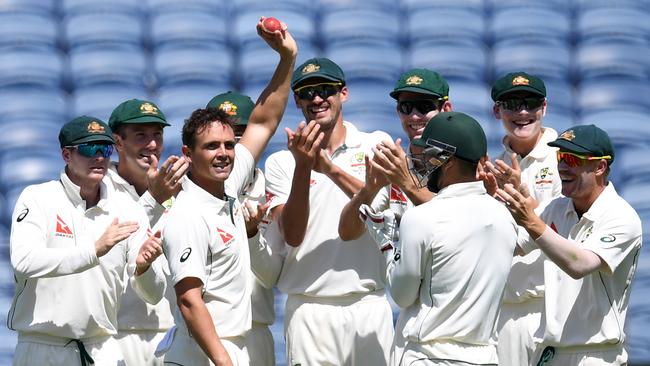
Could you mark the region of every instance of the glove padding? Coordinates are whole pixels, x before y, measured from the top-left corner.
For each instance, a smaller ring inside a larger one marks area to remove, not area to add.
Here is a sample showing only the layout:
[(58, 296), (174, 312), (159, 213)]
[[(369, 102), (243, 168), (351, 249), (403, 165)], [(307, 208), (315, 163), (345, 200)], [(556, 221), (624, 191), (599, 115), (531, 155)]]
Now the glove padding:
[(389, 209), (377, 213), (369, 206), (365, 204), (362, 204), (359, 209), (360, 218), (365, 222), (368, 231), (373, 239), (378, 245), (381, 252), (385, 252), (394, 248), (394, 240), (396, 236), (396, 218), (394, 212)]

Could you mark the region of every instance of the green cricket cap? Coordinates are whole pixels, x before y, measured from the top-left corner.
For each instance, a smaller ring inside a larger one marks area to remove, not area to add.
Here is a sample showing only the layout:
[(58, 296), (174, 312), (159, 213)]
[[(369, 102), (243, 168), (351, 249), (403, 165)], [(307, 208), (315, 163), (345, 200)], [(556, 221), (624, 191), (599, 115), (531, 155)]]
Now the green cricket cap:
[(583, 155), (598, 157), (603, 156), (610, 156), (609, 165), (613, 163), (615, 155), (614, 148), (609, 136), (605, 131), (594, 125), (583, 125), (575, 126), (561, 133), (556, 140), (548, 143), (549, 146), (558, 147), (561, 151), (565, 151)]
[(113, 110), (109, 119), (109, 124), (112, 129), (115, 130), (122, 124), (138, 124), (155, 123), (163, 125), (165, 127), (170, 125), (166, 120), (165, 116), (155, 103), (149, 101), (137, 99), (130, 99), (120, 104)]
[(60, 130), (58, 138), (60, 143), (60, 147), (75, 146), (84, 143), (97, 142), (101, 142), (114, 145), (115, 141), (113, 138), (111, 128), (104, 122), (98, 118), (84, 115), (73, 119), (62, 126)]
[(295, 90), (297, 86), (307, 85), (307, 80), (312, 79), (321, 79), (334, 82), (338, 82), (345, 86), (345, 76), (341, 68), (331, 60), (327, 58), (311, 58), (306, 61), (295, 69), (292, 76), (291, 85), (292, 90)]
[(520, 71), (520, 72), (509, 73), (496, 80), (493, 85), (491, 91), (491, 97), (493, 101), (497, 101), (505, 94), (517, 91), (524, 91), (546, 98), (546, 88), (542, 79), (533, 75)]
[(235, 125), (247, 125), (251, 114), (255, 106), (255, 104), (249, 96), (231, 91), (217, 95), (210, 100), (206, 106), (206, 109), (212, 108), (221, 110), (231, 117), (235, 118)]
[(430, 141), (438, 141), (456, 148), (455, 156), (467, 161), (476, 163), (487, 154), (487, 141), (486, 136), (479, 122), (470, 116), (460, 112), (441, 112), (430, 119), (425, 128), (421, 137), (413, 140), (414, 145), (426, 148), (431, 145)]
[(429, 95), (431, 95), (439, 98), (448, 99), (449, 91), (449, 86), (446, 80), (438, 73), (431, 70), (419, 68), (414, 68), (402, 74), (396, 84), (393, 90), (389, 95), (395, 99), (398, 99), (399, 93), (405, 91)]

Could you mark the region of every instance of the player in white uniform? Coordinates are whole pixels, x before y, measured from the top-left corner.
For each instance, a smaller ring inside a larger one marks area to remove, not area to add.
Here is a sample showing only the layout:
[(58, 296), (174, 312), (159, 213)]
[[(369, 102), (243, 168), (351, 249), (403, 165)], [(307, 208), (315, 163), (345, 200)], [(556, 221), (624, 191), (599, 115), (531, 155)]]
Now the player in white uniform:
[[(371, 192), (365, 187), (344, 207), (339, 222), (339, 235), (344, 240), (351, 240), (360, 237), (366, 229), (384, 251), (395, 245), (399, 238), (399, 222), (405, 211), (410, 208), (428, 201), (433, 197), (433, 193), (418, 184), (417, 179), (411, 172), (410, 168), (413, 162), (408, 159), (399, 139), (394, 142), (390, 140), (378, 144), (373, 150), (374, 156), (370, 163), (373, 169), (386, 178), (381, 180), (387, 185), (377, 192)], [(428, 121), (438, 113), (452, 111), (452, 103), (448, 100), (449, 85), (441, 75), (431, 70), (418, 68), (402, 73), (390, 95), (397, 100), (396, 110), (404, 131), (409, 139), (408, 153), (419, 152), (421, 149), (411, 144), (412, 140), (421, 136)], [(396, 341), (393, 343), (401, 346), (393, 347), (393, 352), (400, 352), (406, 340), (403, 334), (405, 319), (398, 318), (395, 331)], [(359, 209), (361, 209), (363, 218), (359, 218)], [(365, 218), (365, 225), (361, 219)]]
[[(494, 164), (486, 162), (489, 171), (494, 173), (500, 188), (507, 182), (517, 186), (524, 185), (538, 204), (544, 205), (561, 194), (561, 182), (557, 169), (556, 148), (546, 145), (557, 138), (557, 131), (541, 125), (547, 107), (545, 83), (538, 77), (520, 71), (507, 74), (498, 79), (493, 85), (491, 95), (494, 102), (493, 111), (495, 118), (500, 119), (506, 132), (503, 142), (504, 150), (497, 158)], [(517, 366), (534, 364), (533, 358), (536, 345), (532, 336), (539, 326), (543, 305), (544, 290), (543, 267), (544, 257), (540, 250), (535, 250), (524, 256), (515, 256), (507, 283), (497, 328), (498, 338), (499, 364), (505, 366)]]
[[(251, 252), (251, 263), (253, 271), (256, 275), (250, 277), (252, 284), (252, 328), (245, 336), (245, 344), (251, 366), (275, 366), (274, 340), (269, 327), (275, 321), (274, 298), (273, 290), (282, 265), (282, 257), (258, 265), (254, 259), (260, 256), (255, 256), (256, 252), (269, 250), (268, 256), (278, 256), (284, 245), (277, 240), (269, 242), (265, 239), (264, 231), (269, 222), (262, 221), (263, 212), (258, 213), (258, 209), (265, 212), (265, 181), (263, 172), (258, 168), (254, 168), (252, 176), (240, 192), (232, 191), (230, 181), (226, 181), (226, 192), (231, 192), (231, 196), (237, 196), (240, 203), (245, 209), (244, 213), (247, 225), (249, 248)], [(205, 108), (213, 108), (222, 110), (234, 119), (234, 131), (236, 141), (241, 138), (249, 121), (250, 115), (255, 105), (249, 96), (233, 92), (228, 92), (214, 96)], [(260, 275), (264, 273), (271, 274), (267, 276)], [(275, 242), (275, 248), (270, 247)]]
[(362, 189), (365, 172), (364, 158), (378, 142), (390, 138), (383, 132), (361, 133), (351, 123), (343, 121), (342, 104), (349, 97), (342, 70), (332, 60), (313, 57), (295, 69), (292, 80), (295, 101), (308, 123), (301, 122), (296, 131), (287, 130), (289, 151), (282, 151), (272, 154), (266, 161), (267, 192), (269, 196), (273, 220), (277, 222), (288, 248), (278, 283), (279, 289), (288, 294), (285, 312), (285, 333), (288, 363), (292, 365), (387, 365), (393, 332), (391, 310), (385, 294), (385, 262), (368, 233), (351, 243), (343, 243), (337, 233), (337, 218), (350, 196)]
[(118, 365), (124, 362), (119, 348), (113, 336), (117, 333), (117, 309), (128, 278), (133, 276), (132, 283), (137, 294), (153, 305), (162, 298), (165, 286), (164, 274), (149, 266), (162, 252), (160, 239), (146, 235), (149, 227), (146, 215), (141, 207), (115, 193), (109, 180), (105, 178), (114, 142), (110, 128), (98, 118), (81, 116), (65, 124), (58, 135), (66, 167), (58, 180), (27, 187), (19, 198), (14, 211), (10, 247), (12, 264), (16, 280), (16, 293), (8, 317), (8, 327), (19, 332), (13, 365)]
[(442, 112), (430, 120), (421, 137), (412, 142), (424, 150), (417, 158), (425, 164), (424, 172), (429, 190), (438, 194), (433, 199), (406, 212), (401, 223), (400, 251), (395, 252), (388, 265), (388, 276), (391, 294), (398, 305), (403, 309), (405, 345), (402, 355), (397, 353), (393, 363), (399, 365), (498, 365), (496, 348), (490, 341), (493, 334), (499, 306), (517, 240), (516, 224), (506, 209), (490, 196), (477, 176), (478, 163), (487, 153), (486, 137), (479, 123), (468, 115), (457, 112)]
[(237, 144), (229, 115), (218, 109), (200, 109), (195, 111), (183, 126), (183, 154), (192, 162), (189, 176), (169, 213), (163, 235), (165, 248), (177, 297), (178, 308), (174, 318), (178, 327), (169, 350), (165, 355), (165, 364), (196, 365), (249, 365), (243, 336), (251, 329), (251, 280), (250, 257), (242, 207), (236, 199), (226, 194), (224, 182), (228, 179), (228, 185), (235, 192), (240, 192), (248, 181), (257, 161), (277, 127), (285, 109), (289, 91), (289, 82), (298, 48), (289, 32), (281, 31), (271, 34), (262, 32), (261, 22), (257, 24), (258, 33), (280, 56), (280, 61), (269, 84), (260, 96), (241, 140)]
[[(190, 165), (184, 158), (172, 155), (158, 168), (158, 161), (163, 151), (163, 128), (169, 126), (162, 111), (153, 102), (136, 99), (131, 99), (120, 104), (113, 111), (109, 120), (109, 125), (114, 134), (120, 164), (112, 163), (107, 175), (111, 180), (117, 192), (141, 205), (147, 213), (153, 232), (162, 231), (162, 225), (156, 225), (166, 209), (164, 203), (169, 205), (171, 197), (178, 193), (181, 187), (179, 180), (185, 173)], [(163, 364), (162, 357), (155, 357), (154, 352), (166, 331), (174, 325), (169, 299), (173, 299), (173, 290), (169, 285), (165, 297), (156, 305), (147, 304), (137, 297), (130, 285), (122, 297), (118, 315), (118, 334), (116, 338), (122, 350), (127, 366), (159, 366)], [(161, 266), (167, 275), (168, 271), (165, 256), (156, 261), (154, 265)]]
[(522, 236), (522, 247), (528, 250), (538, 246), (548, 257), (544, 262), (545, 305), (541, 325), (535, 336), (541, 343), (537, 348), (534, 362), (538, 365), (571, 365), (575, 366), (608, 365), (627, 365), (627, 354), (625, 347), (626, 336), (624, 329), (632, 282), (641, 248), (642, 231), (640, 219), (634, 209), (618, 195), (608, 177), (614, 157), (614, 149), (606, 132), (593, 125), (580, 125), (565, 131), (550, 145), (558, 148), (558, 167), (562, 182), (562, 197), (554, 199), (538, 217), (534, 211), (534, 202), (509, 185), (497, 191), (499, 197), (506, 202), (517, 222), (525, 228), (528, 234)]

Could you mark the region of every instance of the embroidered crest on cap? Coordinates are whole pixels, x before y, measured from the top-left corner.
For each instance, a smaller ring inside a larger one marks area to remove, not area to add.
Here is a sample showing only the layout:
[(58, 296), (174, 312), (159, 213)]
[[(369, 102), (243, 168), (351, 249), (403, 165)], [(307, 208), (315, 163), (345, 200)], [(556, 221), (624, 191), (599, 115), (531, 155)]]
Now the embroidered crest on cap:
[(316, 72), (320, 70), (320, 66), (312, 63), (311, 63), (307, 65), (302, 69), (302, 73), (304, 74)]
[(413, 75), (408, 78), (405, 81), (407, 85), (420, 85), (423, 81), (424, 80), (420, 77), (416, 75)]
[(92, 122), (88, 124), (87, 131), (90, 133), (104, 133), (105, 131), (104, 127), (102, 125), (95, 121), (92, 121)]
[(158, 109), (150, 103), (146, 102), (147, 103), (143, 103), (140, 107), (140, 111), (143, 113), (152, 114), (158, 114)]
[(576, 137), (574, 131), (572, 130), (568, 130), (564, 132), (559, 136), (559, 139), (563, 139), (568, 141), (572, 141)]
[(526, 78), (522, 76), (516, 76), (512, 81), (512, 85), (529, 85), (529, 80)]
[(219, 109), (221, 110), (230, 116), (234, 116), (237, 115), (237, 109), (238, 109), (236, 105), (229, 101), (225, 101), (219, 105)]

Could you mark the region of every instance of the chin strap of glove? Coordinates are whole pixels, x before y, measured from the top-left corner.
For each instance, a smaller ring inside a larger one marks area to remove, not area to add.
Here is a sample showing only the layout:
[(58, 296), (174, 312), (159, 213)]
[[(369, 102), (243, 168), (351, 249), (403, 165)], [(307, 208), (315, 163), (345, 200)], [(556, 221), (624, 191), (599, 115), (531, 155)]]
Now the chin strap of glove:
[(379, 248), (382, 253), (392, 250), (397, 239), (397, 233), (398, 219), (393, 211), (389, 209), (379, 213), (375, 213), (373, 209), (367, 205), (364, 204), (360, 206), (359, 211), (361, 219), (365, 222), (367, 229), (374, 241), (378, 244)]

